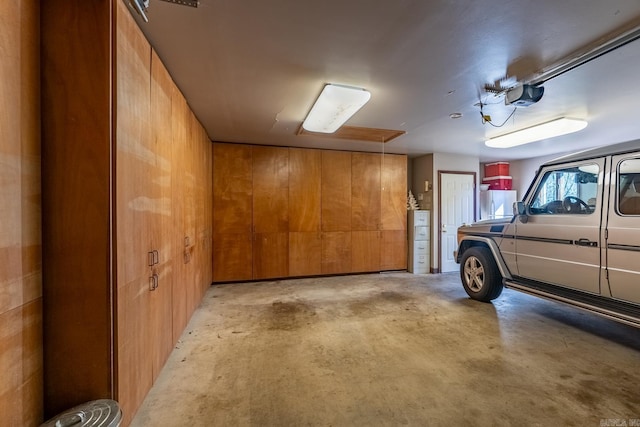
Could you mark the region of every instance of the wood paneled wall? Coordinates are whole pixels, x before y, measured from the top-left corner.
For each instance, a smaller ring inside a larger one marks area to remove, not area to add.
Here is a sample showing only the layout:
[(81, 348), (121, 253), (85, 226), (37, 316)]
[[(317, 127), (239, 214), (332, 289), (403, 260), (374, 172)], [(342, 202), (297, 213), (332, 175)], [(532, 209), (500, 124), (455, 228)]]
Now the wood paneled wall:
[[(109, 1), (92, 2), (57, 0), (41, 2), (42, 63), (43, 255), (44, 307), (44, 342), (45, 414), (47, 418), (87, 400), (87, 396), (98, 398), (110, 397), (114, 386), (111, 375), (113, 339), (113, 276), (111, 270), (111, 178), (112, 172), (111, 79), (112, 73), (111, 40), (112, 6)], [(63, 369), (69, 364), (73, 364), (74, 369)]]
[(43, 3), (43, 131), (44, 247), (45, 319), (44, 372), (45, 416), (50, 417), (67, 408), (93, 399), (108, 398), (117, 400), (123, 412), (122, 426), (128, 426), (212, 280), (212, 204), (212, 144), (159, 58), (141, 32), (124, 0), (49, 0)]
[(407, 157), (401, 155), (248, 145), (215, 142), (213, 185), (214, 226), (213, 275), (215, 282), (395, 270), (406, 269), (406, 191)]
[(35, 426), (42, 423), (42, 309), (40, 152), (40, 89), (39, 28), (40, 2), (36, 0), (23, 0), (18, 2), (0, 1), (0, 410), (1, 424), (11, 426)]

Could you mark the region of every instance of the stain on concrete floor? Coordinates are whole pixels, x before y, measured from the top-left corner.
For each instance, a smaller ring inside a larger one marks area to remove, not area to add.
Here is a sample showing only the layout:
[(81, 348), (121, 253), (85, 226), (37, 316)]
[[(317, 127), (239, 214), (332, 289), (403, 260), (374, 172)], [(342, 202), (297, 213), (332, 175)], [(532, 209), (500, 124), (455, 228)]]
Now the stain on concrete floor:
[(212, 286), (132, 424), (136, 426), (379, 426), (409, 425), (420, 426), (600, 425), (602, 419), (640, 420), (640, 331), (575, 309), (508, 290), (491, 305), (468, 300), (456, 274), (422, 275), (396, 273), (289, 280)]

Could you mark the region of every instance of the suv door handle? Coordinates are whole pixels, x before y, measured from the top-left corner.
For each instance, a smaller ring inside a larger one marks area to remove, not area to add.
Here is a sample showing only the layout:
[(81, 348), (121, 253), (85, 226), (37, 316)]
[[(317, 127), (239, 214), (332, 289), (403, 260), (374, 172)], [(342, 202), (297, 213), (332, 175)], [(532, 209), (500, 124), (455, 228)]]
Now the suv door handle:
[(584, 238), (580, 238), (574, 242), (577, 246), (584, 246), (593, 247), (597, 247), (597, 242), (595, 241), (591, 241), (588, 239)]

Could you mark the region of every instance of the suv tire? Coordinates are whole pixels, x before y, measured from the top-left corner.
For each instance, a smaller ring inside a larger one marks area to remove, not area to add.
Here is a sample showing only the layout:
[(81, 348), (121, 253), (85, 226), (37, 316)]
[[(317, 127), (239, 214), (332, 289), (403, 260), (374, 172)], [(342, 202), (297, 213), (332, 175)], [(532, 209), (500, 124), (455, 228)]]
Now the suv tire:
[(470, 248), (463, 253), (460, 265), (460, 275), (465, 290), (471, 298), (479, 301), (488, 302), (496, 298), (501, 294), (503, 287), (502, 278), (489, 248), (476, 246)]

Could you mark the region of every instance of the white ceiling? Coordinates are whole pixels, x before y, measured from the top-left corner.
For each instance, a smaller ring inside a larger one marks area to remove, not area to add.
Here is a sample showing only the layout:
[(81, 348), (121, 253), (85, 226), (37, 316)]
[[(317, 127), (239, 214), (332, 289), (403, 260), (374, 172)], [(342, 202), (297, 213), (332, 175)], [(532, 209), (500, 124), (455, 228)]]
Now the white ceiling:
[[(640, 138), (640, 41), (635, 41), (545, 83), (545, 95), (539, 103), (519, 110), (501, 129), (482, 124), (477, 104), (480, 99), (489, 105), (485, 110), (497, 125), (503, 122), (514, 108), (503, 104), (503, 98), (484, 92), (484, 85), (506, 78), (523, 79), (587, 47), (597, 44), (621, 29), (640, 25), (640, 1), (632, 0), (390, 0), (384, 1), (358, 0), (202, 0), (197, 8), (151, 0), (147, 24), (136, 18), (213, 141), (218, 141), (381, 152), (383, 144), (297, 136), (296, 131), (326, 82), (362, 86), (372, 93), (371, 100), (347, 124), (355, 126), (406, 130), (406, 134), (384, 145), (385, 152), (408, 154), (412, 157), (434, 152), (460, 153), (479, 157), (481, 161), (530, 158)], [(509, 149), (494, 149), (483, 146), (486, 138), (563, 116), (588, 119), (590, 125), (579, 133)], [(449, 119), (452, 112), (463, 113), (462, 119)]]

